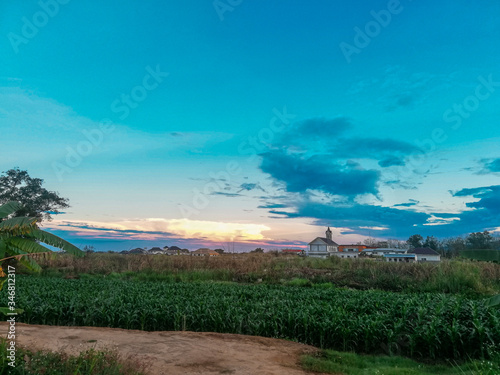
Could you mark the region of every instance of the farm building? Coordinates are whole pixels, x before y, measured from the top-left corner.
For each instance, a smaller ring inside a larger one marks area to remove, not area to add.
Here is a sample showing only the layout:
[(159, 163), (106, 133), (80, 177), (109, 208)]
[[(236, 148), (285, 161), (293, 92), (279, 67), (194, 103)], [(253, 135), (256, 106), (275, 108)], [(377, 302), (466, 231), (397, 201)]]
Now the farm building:
[(359, 252), (357, 251), (346, 251), (342, 252), (338, 251), (339, 252), (334, 252), (329, 256), (336, 256), (340, 258), (350, 259), (354, 259), (359, 257)]
[(385, 254), (404, 254), (408, 251), (405, 249), (385, 248), (370, 248), (362, 251), (363, 253), (367, 255), (382, 256)]
[(382, 255), (385, 260), (389, 262), (402, 262), (411, 263), (416, 262), (416, 258), (415, 254), (399, 254), (393, 253), (391, 254), (384, 254)]
[(333, 253), (338, 251), (338, 247), (339, 245), (332, 240), (332, 233), (329, 227), (325, 233), (327, 237), (318, 237), (309, 243), (309, 250), (307, 255), (311, 257), (317, 257), (324, 258), (328, 257)]
[(366, 249), (367, 247), (367, 246), (357, 244), (359, 245), (339, 245), (338, 250), (340, 252), (360, 252)]
[(213, 250), (206, 248), (201, 248), (197, 250), (192, 252), (191, 253), (192, 256), (207, 256), (211, 257), (216, 256), (220, 256), (220, 254)]
[(421, 262), (440, 262), (440, 255), (434, 250), (430, 248), (426, 247), (427, 248), (416, 248), (408, 250), (408, 254), (414, 254), (416, 258), (416, 261)]

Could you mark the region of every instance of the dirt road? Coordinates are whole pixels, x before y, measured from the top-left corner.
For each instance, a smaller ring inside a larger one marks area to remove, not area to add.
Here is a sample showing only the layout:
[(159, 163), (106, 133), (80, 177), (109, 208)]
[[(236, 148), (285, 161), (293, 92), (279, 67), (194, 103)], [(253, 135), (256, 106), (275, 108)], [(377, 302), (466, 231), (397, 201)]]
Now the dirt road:
[[(30, 325), (18, 323), (16, 327), (17, 343), (33, 350), (44, 349), (54, 351), (63, 351), (69, 354), (76, 354), (89, 348), (102, 348), (115, 349), (124, 357), (135, 356), (140, 359), (147, 359), (151, 364), (150, 370), (151, 374), (185, 375), (198, 374), (208, 375), (217, 374), (251, 375), (301, 375), (309, 373), (302, 371), (297, 363), (301, 354), (316, 352), (314, 347), (282, 340), (259, 337), (230, 334), (183, 332), (149, 332), (107, 328)], [(2, 322), (0, 328), (2, 336), (6, 336), (7, 324)]]

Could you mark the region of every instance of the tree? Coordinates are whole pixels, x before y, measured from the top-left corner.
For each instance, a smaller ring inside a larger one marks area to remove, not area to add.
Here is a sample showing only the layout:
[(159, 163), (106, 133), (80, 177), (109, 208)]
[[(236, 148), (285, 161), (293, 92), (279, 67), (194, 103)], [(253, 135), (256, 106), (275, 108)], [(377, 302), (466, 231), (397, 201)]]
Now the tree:
[(363, 242), (363, 244), (369, 247), (375, 247), (375, 246), (377, 242), (378, 241), (374, 238), (369, 237), (371, 238), (366, 238)]
[(220, 249), (215, 249), (214, 251), (220, 254), (224, 254), (224, 250), (219, 248)]
[(38, 219), (35, 217), (12, 217), (14, 213), (22, 211), (22, 206), (17, 202), (8, 202), (0, 207), (0, 259), (9, 258), (16, 258), (23, 264), (30, 269), (36, 271), (41, 271), (40, 267), (32, 258), (33, 254), (45, 254), (52, 251), (39, 243), (44, 243), (50, 246), (56, 247), (76, 256), (83, 256), (83, 252), (75, 246), (61, 238), (50, 233), (42, 230), (37, 225)]
[(92, 245), (89, 246), (87, 245), (86, 244), (82, 250), (86, 253), (88, 254), (96, 252), (95, 251), (95, 247)]
[(474, 249), (490, 249), (492, 245), (493, 239), (493, 238), (488, 231), (483, 231), (485, 232), (478, 232), (472, 233), (466, 238), (466, 242), (469, 248)]
[(408, 248), (408, 244), (406, 241), (402, 241), (397, 239), (389, 239), (387, 240), (388, 246), (389, 248), (402, 249), (406, 249)]
[(250, 251), (250, 253), (263, 253), (264, 251), (264, 249), (263, 249), (259, 247), (260, 248), (256, 248), (255, 250)]
[(450, 257), (457, 257), (460, 255), (460, 251), (462, 251), (466, 249), (466, 244), (464, 238), (460, 237), (456, 237), (452, 238), (448, 238), (442, 241), (442, 244), (445, 251), (446, 249), (446, 255)]
[(500, 236), (494, 236), (492, 242), (491, 241), (491, 246), (493, 249), (500, 250)]
[(430, 248), (434, 250), (438, 250), (439, 246), (439, 241), (436, 237), (432, 236), (427, 236), (423, 244), (424, 247), (426, 247)]
[(410, 236), (408, 240), (406, 241), (408, 244), (410, 248), (418, 248), (423, 246), (423, 238), (421, 235), (417, 234)]
[(42, 187), (43, 183), (43, 179), (35, 178), (31, 178), (27, 171), (15, 168), (4, 172), (0, 177), (0, 205), (12, 201), (23, 202), (23, 206), (15, 213), (15, 216), (24, 216), (35, 217), (39, 222), (43, 220), (51, 220), (51, 214), (58, 214), (60, 209), (69, 208), (68, 199), (60, 197), (57, 192), (49, 191)]
[(370, 238), (365, 239), (363, 242), (364, 245), (370, 247), (385, 248), (390, 247), (389, 242), (390, 241), (379, 240), (370, 237)]

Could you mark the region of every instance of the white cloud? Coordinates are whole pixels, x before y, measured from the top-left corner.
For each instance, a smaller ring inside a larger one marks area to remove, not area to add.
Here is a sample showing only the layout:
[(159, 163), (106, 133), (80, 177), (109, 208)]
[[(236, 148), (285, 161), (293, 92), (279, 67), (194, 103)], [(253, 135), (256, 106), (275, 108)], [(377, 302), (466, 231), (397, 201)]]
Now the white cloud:
[(458, 217), (454, 217), (446, 218), (438, 217), (434, 215), (430, 215), (432, 216), (428, 219), (428, 223), (422, 224), (426, 226), (444, 225), (453, 223), (455, 221), (460, 221), (460, 218)]

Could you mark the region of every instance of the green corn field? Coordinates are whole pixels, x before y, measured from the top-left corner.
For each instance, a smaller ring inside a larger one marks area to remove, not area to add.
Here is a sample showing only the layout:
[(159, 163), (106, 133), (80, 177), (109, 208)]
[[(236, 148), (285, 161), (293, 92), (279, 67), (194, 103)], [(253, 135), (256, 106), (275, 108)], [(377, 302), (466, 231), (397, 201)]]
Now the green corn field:
[[(324, 348), (361, 353), (386, 354), (397, 354), (415, 358), (447, 359), (458, 358), (486, 358), (500, 348), (500, 310), (486, 307), (483, 302), (462, 297), (433, 293), (419, 294), (280, 286), (209, 283), (172, 283), (129, 281), (105, 279), (64, 279), (17, 276), (17, 306), (25, 310), (18, 321), (35, 324), (112, 327), (153, 331), (164, 330), (181, 330), (244, 334), (287, 339)], [(7, 303), (3, 294), (0, 304)]]

